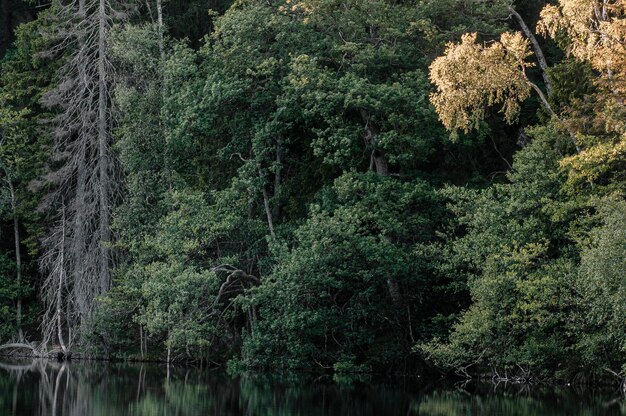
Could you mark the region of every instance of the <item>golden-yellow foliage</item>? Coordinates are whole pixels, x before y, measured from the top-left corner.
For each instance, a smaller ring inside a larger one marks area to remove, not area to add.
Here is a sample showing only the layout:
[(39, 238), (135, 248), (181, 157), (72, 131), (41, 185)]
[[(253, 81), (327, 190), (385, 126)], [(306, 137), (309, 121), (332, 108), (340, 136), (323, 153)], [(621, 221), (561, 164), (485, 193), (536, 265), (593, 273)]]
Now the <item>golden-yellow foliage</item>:
[(619, 95), (622, 101), (626, 96), (626, 3), (622, 0), (559, 0), (557, 5), (548, 5), (542, 11), (538, 29), (541, 33), (554, 37), (561, 33), (567, 35), (569, 52), (578, 59), (590, 62), (594, 68), (602, 73), (612, 92)]
[(521, 103), (530, 95), (531, 85), (526, 76), (525, 69), (533, 65), (525, 60), (531, 53), (528, 41), (519, 33), (503, 33), (499, 41), (486, 45), (477, 43), (477, 33), (464, 34), (459, 44), (452, 43), (448, 44), (444, 55), (436, 59), (430, 66), (430, 78), (437, 88), (431, 96), (431, 101), (435, 107), (444, 126), (451, 131), (462, 130), (466, 132), (476, 127), (484, 117), (486, 108), (495, 105), (502, 105), (501, 110), (507, 122), (513, 122), (517, 118)]
[[(567, 36), (568, 52), (578, 60), (589, 62), (598, 73), (597, 84), (600, 88), (595, 101), (599, 104), (593, 111), (594, 118), (602, 121), (604, 125), (604, 132), (594, 132), (593, 140), (581, 140), (582, 150), (579, 154), (564, 159), (561, 165), (570, 168), (570, 181), (576, 183), (599, 180), (615, 174), (626, 161), (626, 126), (624, 118), (626, 95), (626, 2), (622, 0), (558, 0), (558, 5), (548, 5), (542, 10), (538, 30), (544, 34), (555, 38), (560, 34)], [(585, 138), (583, 130), (581, 138)]]

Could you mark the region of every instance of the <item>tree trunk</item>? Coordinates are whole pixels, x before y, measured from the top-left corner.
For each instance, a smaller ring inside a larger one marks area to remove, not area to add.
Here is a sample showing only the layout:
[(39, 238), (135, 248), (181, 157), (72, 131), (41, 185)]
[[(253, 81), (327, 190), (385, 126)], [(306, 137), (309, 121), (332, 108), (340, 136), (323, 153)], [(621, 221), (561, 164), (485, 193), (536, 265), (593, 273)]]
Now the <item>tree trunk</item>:
[(389, 172), (388, 163), (385, 155), (378, 151), (374, 149), (372, 156), (377, 173), (382, 176), (389, 176)]
[(98, 20), (99, 24), (98, 37), (98, 127), (98, 160), (100, 181), (99, 194), (99, 223), (100, 245), (100, 265), (99, 270), (100, 278), (99, 282), (101, 293), (107, 291), (110, 285), (109, 256), (110, 229), (109, 218), (109, 191), (110, 185), (109, 181), (108, 152), (108, 91), (106, 65), (106, 47), (107, 25), (106, 0), (99, 0), (99, 11)]
[[(547, 112), (553, 117), (559, 120), (558, 116), (553, 110), (547, 99), (541, 90), (537, 85), (532, 82), (526, 77), (527, 82), (529, 82), (530, 86), (534, 89), (541, 101), (542, 105)], [(566, 127), (569, 136), (571, 141), (575, 148), (577, 154), (580, 154), (582, 151), (581, 147), (580, 147), (576, 138), (575, 132), (570, 129), (571, 128)], [(589, 184), (593, 189), (594, 185), (594, 181), (590, 179), (588, 181)]]
[(509, 11), (511, 14), (517, 21), (526, 37), (530, 40), (538, 62), (541, 70), (542, 76), (548, 95), (552, 94), (552, 87), (547, 74), (548, 65), (544, 54), (535, 36), (523, 19), (519, 13), (511, 6), (508, 7)]
[[(21, 250), (20, 245), (21, 241), (19, 227), (19, 219), (17, 213), (17, 206), (14, 188), (10, 178), (7, 177), (10, 195), (10, 202), (13, 218), (14, 237), (15, 245), (16, 273), (16, 284), (21, 292), (22, 271)], [(18, 334), (18, 342), (22, 343), (24, 339), (22, 327), (22, 303), (21, 294), (17, 296), (16, 305), (16, 322)]]
[(163, 19), (162, 0), (156, 0), (157, 12), (157, 22), (159, 34), (159, 46), (161, 61), (162, 64), (165, 58), (164, 53), (164, 32)]
[[(554, 112), (546, 97), (538, 86), (527, 79), (530, 85), (536, 92), (539, 98), (543, 108), (548, 112), (550, 116), (554, 117), (557, 119), (559, 119), (558, 115)], [(580, 154), (582, 150), (577, 142), (575, 134), (572, 130), (568, 128), (568, 132), (570, 139), (574, 145), (577, 153)]]
[[(165, 54), (164, 37), (165, 31), (163, 19), (163, 13), (162, 0), (156, 0), (157, 16), (157, 25), (159, 40), (160, 61), (159, 64), (161, 68), (160, 72), (161, 105), (159, 111), (159, 122), (160, 130), (163, 131), (162, 120), (163, 120), (162, 111), (162, 104), (165, 100), (165, 91), (166, 81), (164, 67), (166, 58)], [(163, 163), (165, 174), (166, 182), (169, 189), (173, 191), (172, 171), (169, 144), (165, 135), (162, 135), (163, 151)], [(148, 0), (147, 3), (149, 6), (150, 1)]]
[(65, 358), (68, 351), (63, 338), (62, 327), (62, 320), (63, 290), (65, 283), (64, 259), (65, 237), (65, 209), (63, 209), (62, 216), (62, 229), (61, 250), (59, 264), (60, 262), (61, 268), (58, 275), (59, 279), (56, 296), (56, 307), (57, 329), (57, 334), (58, 340)]
[(262, 190), (262, 191), (264, 207), (268, 224), (269, 229), (272, 237), (276, 237), (274, 229), (274, 223), (272, 213), (269, 202), (269, 196), (267, 191), (264, 186)]
[[(387, 159), (383, 152), (377, 149), (377, 144), (378, 132), (369, 115), (365, 110), (361, 110), (361, 117), (365, 124), (365, 140), (372, 149), (371, 157), (372, 161), (371, 165), (375, 167), (377, 174), (381, 176), (389, 176), (389, 169)], [(402, 299), (399, 283), (396, 278), (392, 276), (388, 276), (387, 279), (388, 292), (394, 304), (399, 305)]]
[[(87, 154), (87, 144), (85, 140), (81, 140), (77, 143), (76, 180), (76, 194), (73, 203), (75, 218), (73, 222), (73, 234), (71, 251), (71, 255), (76, 266), (71, 272), (73, 280), (73, 284), (77, 286), (84, 280), (86, 257), (85, 252), (87, 245), (85, 228), (84, 207), (86, 202), (87, 174), (87, 166), (86, 162)], [(78, 38), (79, 52), (77, 68), (78, 72), (78, 93), (82, 98), (87, 93), (89, 88), (87, 82), (87, 59), (85, 49), (85, 39), (83, 33), (79, 33)], [(82, 317), (88, 315), (88, 307), (82, 299), (77, 299), (76, 306), (79, 313)], [(78, 5), (78, 17), (81, 22), (85, 20), (86, 16), (85, 0), (79, 0)], [(81, 127), (88, 124), (87, 119), (87, 113), (80, 114), (81, 120)], [(67, 316), (68, 324), (71, 316)]]
[(272, 212), (274, 218), (280, 218), (280, 200), (282, 181), (282, 140), (279, 139), (276, 148), (276, 157), (275, 161), (276, 165), (275, 169), (274, 188), (274, 204)]

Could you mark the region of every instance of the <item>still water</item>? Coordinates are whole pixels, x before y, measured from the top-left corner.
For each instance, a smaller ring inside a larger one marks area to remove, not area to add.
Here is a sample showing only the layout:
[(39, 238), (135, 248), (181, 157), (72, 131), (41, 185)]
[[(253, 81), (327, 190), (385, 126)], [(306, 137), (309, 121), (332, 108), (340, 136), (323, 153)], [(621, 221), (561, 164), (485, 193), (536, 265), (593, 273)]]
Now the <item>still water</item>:
[(10, 362), (0, 362), (0, 415), (79, 416), (169, 415), (173, 416), (186, 415), (379, 415), (383, 416), (400, 415), (456, 416), (467, 415), (551, 416), (556, 415), (626, 415), (626, 403), (616, 390), (606, 389), (579, 390), (571, 387), (525, 386), (506, 384), (447, 383), (442, 381), (426, 382), (418, 378), (371, 380), (335, 379), (313, 375), (270, 376), (258, 375), (230, 376), (221, 371), (142, 364), (119, 364), (92, 362), (77, 362), (65, 364), (50, 361)]

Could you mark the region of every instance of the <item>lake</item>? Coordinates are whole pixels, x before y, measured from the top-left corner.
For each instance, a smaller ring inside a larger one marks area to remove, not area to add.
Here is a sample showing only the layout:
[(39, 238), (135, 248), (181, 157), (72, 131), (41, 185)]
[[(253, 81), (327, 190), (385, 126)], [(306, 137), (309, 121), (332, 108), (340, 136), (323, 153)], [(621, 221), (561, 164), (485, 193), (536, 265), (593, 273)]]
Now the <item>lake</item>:
[(223, 371), (152, 364), (126, 364), (99, 362), (73, 362), (68, 364), (37, 360), (24, 362), (4, 361), (0, 363), (0, 415), (78, 416), (85, 415), (107, 416), (146, 415), (277, 415), (417, 415), (440, 416), (482, 415), (544, 416), (559, 415), (626, 415), (626, 403), (615, 388), (585, 388), (479, 383), (455, 383), (443, 381), (426, 381), (416, 377), (356, 380), (309, 374), (289, 375), (254, 375), (230, 376)]

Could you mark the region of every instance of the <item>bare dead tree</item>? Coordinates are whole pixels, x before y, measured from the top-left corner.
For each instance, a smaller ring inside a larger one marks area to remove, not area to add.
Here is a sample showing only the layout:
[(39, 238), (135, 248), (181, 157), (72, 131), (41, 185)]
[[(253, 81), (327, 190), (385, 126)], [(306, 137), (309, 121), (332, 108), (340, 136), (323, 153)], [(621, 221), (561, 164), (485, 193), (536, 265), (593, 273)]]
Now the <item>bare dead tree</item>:
[(64, 340), (63, 331), (63, 309), (62, 309), (64, 297), (67, 297), (67, 287), (66, 268), (68, 264), (65, 253), (67, 244), (66, 239), (67, 222), (65, 216), (65, 208), (63, 205), (62, 210), (61, 218), (47, 237), (43, 240), (44, 254), (40, 261), (43, 268), (50, 272), (47, 279), (45, 279), (42, 288), (43, 302), (46, 307), (42, 324), (43, 339), (42, 346), (42, 350), (47, 350), (47, 343), (55, 339), (59, 342), (60, 347), (63, 353), (67, 354), (68, 348)]
[(129, 10), (128, 6), (113, 4), (111, 0), (75, 0), (68, 2), (56, 0), (53, 7), (54, 32), (48, 33), (53, 45), (45, 54), (64, 61), (58, 75), (59, 81), (58, 87), (43, 97), (44, 105), (59, 111), (54, 121), (55, 137), (53, 160), (61, 167), (46, 176), (47, 181), (53, 185), (54, 191), (46, 198), (43, 208), (57, 219), (42, 242), (43, 253), (40, 264), (44, 277), (42, 296), (46, 310), (43, 325), (43, 345), (57, 340), (64, 354), (68, 353), (72, 343), (81, 326), (92, 314), (96, 299), (107, 291), (111, 284), (110, 270), (112, 266), (110, 219), (111, 208), (115, 201), (115, 186), (120, 170), (111, 150), (111, 134), (114, 116), (110, 91), (113, 83), (113, 67), (109, 61), (107, 39), (113, 23), (124, 19)]

